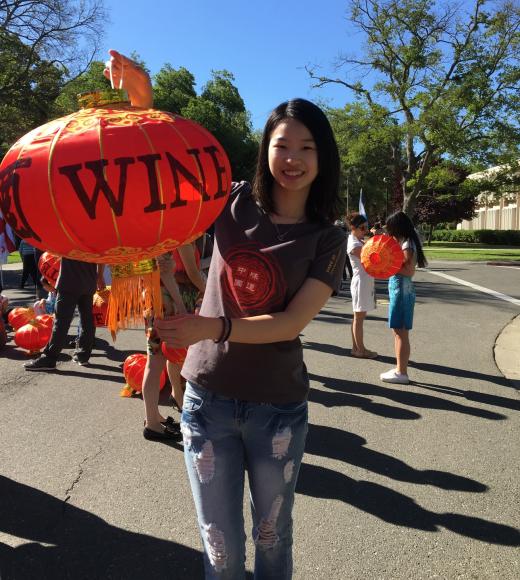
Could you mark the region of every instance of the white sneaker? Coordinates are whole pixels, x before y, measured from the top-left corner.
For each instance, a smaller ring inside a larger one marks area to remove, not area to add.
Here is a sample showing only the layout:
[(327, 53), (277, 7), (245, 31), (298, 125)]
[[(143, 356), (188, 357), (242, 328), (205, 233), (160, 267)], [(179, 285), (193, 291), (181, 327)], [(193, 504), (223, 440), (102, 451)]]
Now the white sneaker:
[(396, 369), (391, 370), (380, 374), (380, 379), (384, 382), (392, 383), (397, 384), (409, 384), (409, 379), (407, 374), (398, 373)]

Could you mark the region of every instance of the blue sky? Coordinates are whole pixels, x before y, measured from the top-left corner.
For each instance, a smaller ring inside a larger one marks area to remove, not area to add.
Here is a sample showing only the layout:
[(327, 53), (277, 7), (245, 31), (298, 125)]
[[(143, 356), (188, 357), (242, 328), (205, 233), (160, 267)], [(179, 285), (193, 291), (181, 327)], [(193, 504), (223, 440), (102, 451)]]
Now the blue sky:
[[(347, 0), (151, 0), (147, 3), (140, 0), (104, 0), (110, 16), (106, 29), (104, 46), (128, 53), (136, 51), (154, 74), (168, 61), (173, 67), (185, 66), (196, 77), (198, 91), (209, 78), (212, 70), (226, 69), (234, 74), (236, 84), (250, 114), (255, 128), (261, 128), (272, 108), (288, 98), (302, 97), (340, 107), (352, 100), (352, 96), (345, 88), (335, 85), (313, 90), (304, 65), (317, 65), (323, 67), (323, 72), (333, 72), (333, 62), (341, 51), (353, 54), (359, 50), (360, 37), (353, 30), (347, 19)], [(106, 53), (100, 55), (104, 61)]]

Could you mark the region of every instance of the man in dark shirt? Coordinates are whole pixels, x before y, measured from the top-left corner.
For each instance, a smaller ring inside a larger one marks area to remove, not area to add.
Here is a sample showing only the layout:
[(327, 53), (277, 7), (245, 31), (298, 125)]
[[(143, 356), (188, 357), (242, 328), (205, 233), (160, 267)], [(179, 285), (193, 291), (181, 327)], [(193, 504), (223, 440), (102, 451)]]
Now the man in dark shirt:
[(103, 276), (104, 266), (70, 259), (62, 257), (59, 277), (56, 284), (57, 294), (54, 326), (50, 341), (39, 358), (24, 364), (25, 369), (29, 371), (40, 371), (55, 370), (56, 362), (61, 351), (66, 345), (68, 332), (77, 305), (80, 314), (81, 330), (78, 338), (76, 351), (73, 356), (73, 360), (80, 365), (86, 365), (90, 357), (94, 342), (95, 334), (95, 328), (92, 314), (93, 296), (97, 288), (101, 290), (105, 286)]

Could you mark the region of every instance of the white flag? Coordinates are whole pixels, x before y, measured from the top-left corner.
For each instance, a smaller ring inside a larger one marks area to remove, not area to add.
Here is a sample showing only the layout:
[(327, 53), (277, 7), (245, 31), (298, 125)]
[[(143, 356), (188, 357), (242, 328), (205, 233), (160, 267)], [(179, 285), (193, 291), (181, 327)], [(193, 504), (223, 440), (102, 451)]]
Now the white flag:
[(363, 191), (361, 188), (360, 192), (359, 203), (359, 214), (363, 215), (366, 219), (367, 217), (367, 216), (363, 201)]

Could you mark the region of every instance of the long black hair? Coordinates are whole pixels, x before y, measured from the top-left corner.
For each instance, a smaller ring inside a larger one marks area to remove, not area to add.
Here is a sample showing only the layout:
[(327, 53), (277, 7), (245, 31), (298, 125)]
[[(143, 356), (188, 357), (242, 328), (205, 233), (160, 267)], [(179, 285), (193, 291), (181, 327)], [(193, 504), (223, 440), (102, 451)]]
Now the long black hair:
[(289, 118), (297, 120), (308, 128), (316, 144), (318, 159), (318, 174), (311, 186), (305, 209), (306, 217), (311, 221), (331, 223), (338, 217), (341, 210), (341, 203), (339, 195), (340, 160), (337, 146), (331, 126), (325, 114), (318, 106), (304, 99), (296, 98), (281, 104), (272, 111), (265, 125), (260, 146), (256, 171), (253, 186), (253, 192), (256, 199), (266, 212), (275, 212), (272, 194), (274, 179), (269, 168), (268, 159), (268, 150), (272, 132), (280, 122)]
[(412, 240), (415, 246), (417, 254), (417, 265), (422, 268), (427, 265), (427, 261), (423, 251), (420, 239), (410, 218), (403, 211), (398, 211), (389, 216), (386, 220), (386, 229), (389, 235), (404, 240)]

